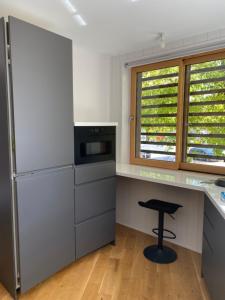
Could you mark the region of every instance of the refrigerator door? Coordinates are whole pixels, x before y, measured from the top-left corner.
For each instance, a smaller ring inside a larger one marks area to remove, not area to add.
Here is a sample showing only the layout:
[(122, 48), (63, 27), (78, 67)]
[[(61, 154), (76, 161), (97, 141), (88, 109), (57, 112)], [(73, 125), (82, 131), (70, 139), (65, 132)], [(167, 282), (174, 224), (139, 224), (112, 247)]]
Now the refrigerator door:
[(72, 88), (73, 84), (72, 75), (72, 41), (68, 39), (20, 20), (13, 17), (9, 17), (9, 27), (10, 49), (12, 72), (12, 89), (14, 109), (14, 117), (16, 157), (16, 172), (21, 173), (33, 170), (39, 170), (54, 167), (73, 164), (74, 158), (73, 116), (73, 99)]
[(38, 172), (36, 174), (17, 177), (17, 195), (19, 234), (20, 270), (21, 293), (25, 292), (75, 260), (74, 214), (74, 171), (72, 167), (69, 168), (63, 168), (52, 171)]
[(3, 17), (0, 20), (0, 280), (15, 299), (16, 297), (16, 293), (15, 248), (15, 241), (13, 231), (13, 220), (14, 216), (13, 211), (13, 204), (11, 180), (10, 148), (9, 139), (8, 107), (7, 78), (6, 38), (5, 35), (5, 23)]

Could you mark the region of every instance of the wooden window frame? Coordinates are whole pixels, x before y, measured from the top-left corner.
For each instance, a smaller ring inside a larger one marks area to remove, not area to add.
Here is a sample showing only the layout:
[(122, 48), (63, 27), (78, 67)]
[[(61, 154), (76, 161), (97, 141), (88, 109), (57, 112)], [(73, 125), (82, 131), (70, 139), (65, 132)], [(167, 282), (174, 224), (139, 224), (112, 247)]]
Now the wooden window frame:
[[(179, 169), (184, 170), (193, 171), (216, 174), (225, 174), (225, 167), (216, 166), (212, 166), (204, 164), (182, 162), (182, 158), (184, 149), (183, 145), (184, 143), (183, 134), (184, 124), (183, 126), (184, 108), (185, 70), (187, 65), (196, 64), (206, 62), (212, 60), (225, 59), (225, 49), (219, 49), (221, 50), (212, 51), (195, 55), (188, 56), (175, 59), (131, 68), (131, 95), (130, 118), (130, 162), (131, 164), (177, 170)], [(137, 114), (136, 110), (137, 106), (136, 92), (137, 88), (136, 83), (137, 74), (141, 72), (152, 71), (150, 70), (160, 69), (174, 66), (179, 66), (177, 109), (176, 139), (176, 162), (171, 162), (151, 159), (137, 158), (135, 154), (136, 140), (136, 122)]]

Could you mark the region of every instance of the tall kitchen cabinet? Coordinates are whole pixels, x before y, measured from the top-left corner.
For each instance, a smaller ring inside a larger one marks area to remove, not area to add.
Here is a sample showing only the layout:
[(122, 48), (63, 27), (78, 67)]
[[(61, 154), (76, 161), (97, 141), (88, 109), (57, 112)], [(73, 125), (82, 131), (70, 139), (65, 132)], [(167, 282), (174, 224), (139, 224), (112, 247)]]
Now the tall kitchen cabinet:
[(72, 83), (72, 44), (71, 40), (24, 22), (13, 17), (9, 17), (7, 23), (4, 18), (0, 19), (0, 280), (14, 298), (16, 300), (18, 290), (25, 292), (40, 282), (75, 260), (74, 211), (74, 168), (73, 104)]

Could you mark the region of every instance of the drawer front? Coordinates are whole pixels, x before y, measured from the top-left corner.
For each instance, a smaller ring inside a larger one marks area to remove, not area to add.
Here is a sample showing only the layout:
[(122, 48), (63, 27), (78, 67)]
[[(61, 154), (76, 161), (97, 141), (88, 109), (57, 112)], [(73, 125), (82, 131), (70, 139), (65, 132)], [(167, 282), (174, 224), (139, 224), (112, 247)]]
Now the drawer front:
[(203, 243), (202, 262), (202, 269), (203, 275), (207, 285), (207, 287), (213, 300), (215, 299), (216, 300), (214, 297), (214, 292), (215, 294), (217, 276), (215, 276), (215, 267), (214, 254), (212, 249), (211, 246), (207, 240), (205, 236), (203, 236)]
[(209, 262), (212, 262), (214, 254), (214, 253), (213, 249), (206, 236), (205, 235), (204, 233), (203, 236), (203, 244), (202, 259), (203, 265), (209, 265)]
[(115, 208), (116, 190), (116, 177), (107, 179), (93, 182), (81, 185), (75, 186), (75, 222), (76, 224), (95, 216), (102, 214), (107, 211), (111, 210)]
[(115, 210), (109, 212), (95, 218), (86, 221), (76, 226), (76, 257), (77, 259), (115, 240)]
[(75, 183), (76, 185), (105, 178), (110, 177), (112, 177), (116, 175), (116, 165), (115, 161), (108, 161), (110, 162), (96, 163), (83, 165), (75, 166)]
[(212, 248), (216, 248), (216, 246), (218, 238), (216, 235), (216, 230), (215, 232), (214, 224), (212, 224), (208, 216), (209, 215), (204, 214), (204, 220), (203, 231), (205, 236), (212, 247)]
[(205, 196), (204, 209), (204, 213), (208, 218), (211, 224), (213, 224), (213, 225), (215, 229), (218, 223), (218, 220), (221, 219), (221, 216), (214, 205), (211, 202), (208, 198), (209, 197)]

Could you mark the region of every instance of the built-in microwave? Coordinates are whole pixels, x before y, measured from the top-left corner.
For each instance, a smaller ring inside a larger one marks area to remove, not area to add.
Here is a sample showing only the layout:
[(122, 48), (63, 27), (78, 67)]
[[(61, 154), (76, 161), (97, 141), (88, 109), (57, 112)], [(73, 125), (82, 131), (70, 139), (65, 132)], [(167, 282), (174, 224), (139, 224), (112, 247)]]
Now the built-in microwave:
[(110, 160), (115, 160), (115, 148), (116, 126), (75, 126), (74, 129), (75, 151), (75, 165), (83, 164), (92, 163)]

